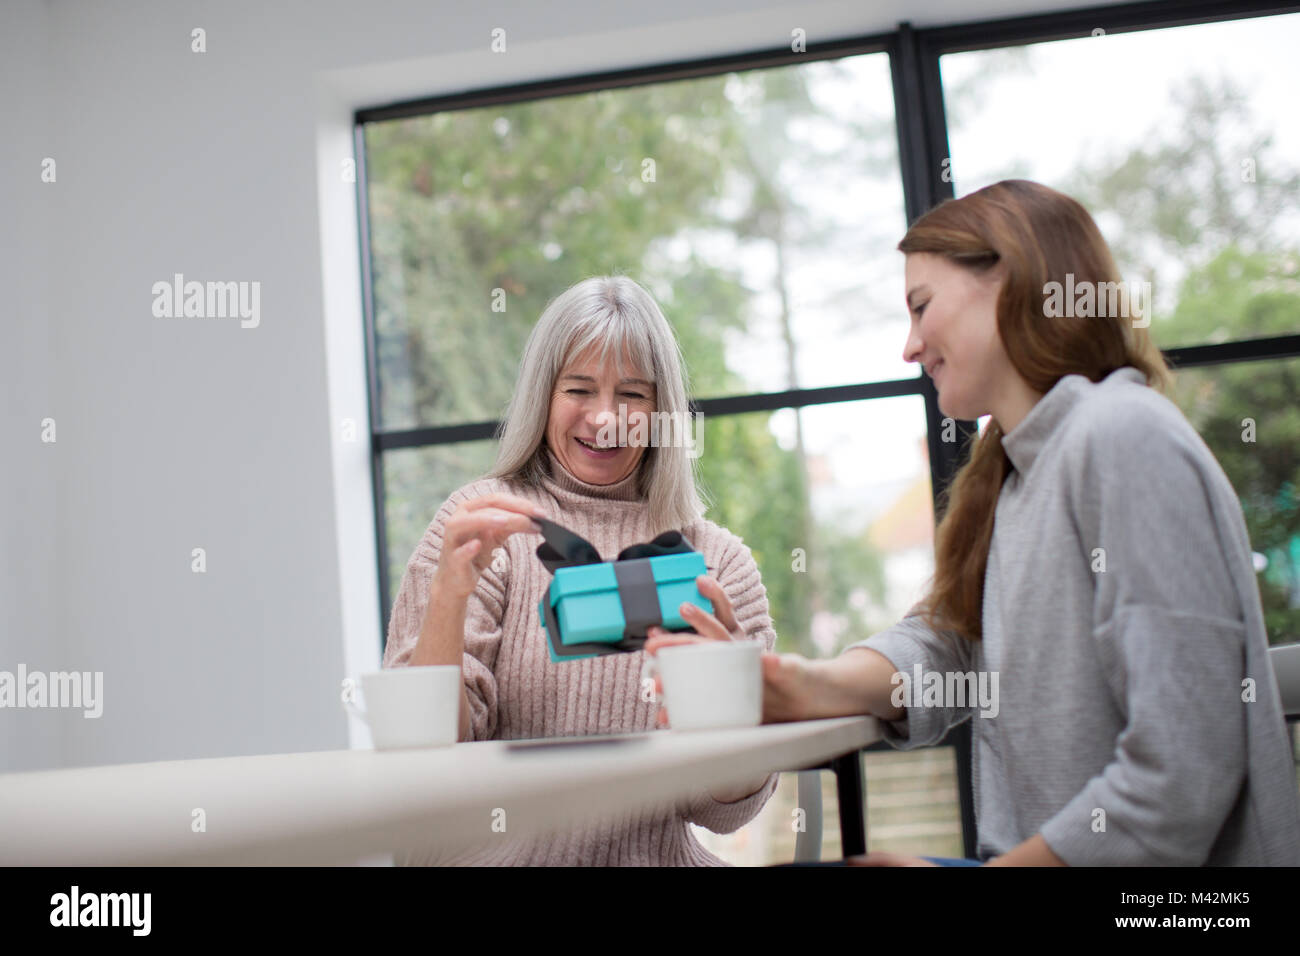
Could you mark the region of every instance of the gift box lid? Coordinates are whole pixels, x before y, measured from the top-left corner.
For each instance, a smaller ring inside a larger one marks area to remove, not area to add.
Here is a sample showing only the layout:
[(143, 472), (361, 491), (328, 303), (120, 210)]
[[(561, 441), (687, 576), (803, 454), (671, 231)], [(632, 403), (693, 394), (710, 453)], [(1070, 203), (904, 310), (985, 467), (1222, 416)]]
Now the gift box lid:
[[(576, 597), (581, 595), (617, 589), (618, 581), (613, 562), (561, 568), (556, 571), (550, 586), (550, 600), (554, 604), (567, 597)], [(702, 557), (697, 551), (647, 558), (637, 558), (632, 561), (649, 562), (656, 586), (694, 579), (707, 571)]]

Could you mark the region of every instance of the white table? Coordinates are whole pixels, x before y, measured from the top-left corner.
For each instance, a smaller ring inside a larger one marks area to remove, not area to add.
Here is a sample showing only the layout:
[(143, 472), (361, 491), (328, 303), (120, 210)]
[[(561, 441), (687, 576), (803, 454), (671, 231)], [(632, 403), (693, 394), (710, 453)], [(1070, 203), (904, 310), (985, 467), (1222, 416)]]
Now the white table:
[[(0, 865), (339, 865), (433, 840), (450, 848), (467, 848), (492, 839), (491, 811), (505, 808), (509, 834), (526, 836), (586, 823), (605, 814), (646, 808), (685, 797), (703, 787), (726, 787), (772, 773), (830, 765), (838, 774), (842, 801), (860, 811), (842, 815), (845, 855), (865, 851), (859, 751), (881, 737), (875, 718), (851, 717), (719, 731), (656, 732), (599, 738), (557, 738), (521, 746), (519, 741), (462, 742), (447, 748), (383, 752), (359, 750), (172, 761), (0, 775)], [(201, 808), (207, 829), (196, 833), (191, 824)]]

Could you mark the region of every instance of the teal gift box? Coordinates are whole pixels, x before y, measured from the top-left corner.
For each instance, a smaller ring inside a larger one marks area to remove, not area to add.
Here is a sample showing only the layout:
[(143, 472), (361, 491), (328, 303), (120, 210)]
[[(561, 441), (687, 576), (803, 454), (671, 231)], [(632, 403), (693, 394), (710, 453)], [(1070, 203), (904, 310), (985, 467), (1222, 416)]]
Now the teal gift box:
[(553, 663), (642, 649), (650, 626), (659, 626), (670, 631), (691, 631), (691, 626), (680, 616), (679, 607), (689, 602), (712, 614), (712, 603), (700, 594), (694, 579), (708, 571), (702, 555), (692, 549), (678, 532), (667, 532), (651, 542), (624, 549), (615, 561), (602, 561), (588, 541), (552, 522), (539, 518), (546, 541), (537, 553), (554, 577), (538, 605), (539, 618), (548, 638), (549, 655)]

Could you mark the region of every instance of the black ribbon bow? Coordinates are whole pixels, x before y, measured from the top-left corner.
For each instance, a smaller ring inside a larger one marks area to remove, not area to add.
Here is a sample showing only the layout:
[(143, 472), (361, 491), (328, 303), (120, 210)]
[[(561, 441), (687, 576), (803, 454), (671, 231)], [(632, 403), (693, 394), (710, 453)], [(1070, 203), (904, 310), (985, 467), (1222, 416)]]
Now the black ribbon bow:
[[(579, 535), (548, 519), (535, 517), (534, 521), (541, 527), (544, 543), (538, 546), (536, 554), (552, 575), (558, 568), (601, 563), (603, 560), (596, 548)], [(619, 552), (617, 560), (622, 561), (680, 553), (687, 553), (694, 550), (678, 531), (665, 531), (649, 542), (632, 545)]]

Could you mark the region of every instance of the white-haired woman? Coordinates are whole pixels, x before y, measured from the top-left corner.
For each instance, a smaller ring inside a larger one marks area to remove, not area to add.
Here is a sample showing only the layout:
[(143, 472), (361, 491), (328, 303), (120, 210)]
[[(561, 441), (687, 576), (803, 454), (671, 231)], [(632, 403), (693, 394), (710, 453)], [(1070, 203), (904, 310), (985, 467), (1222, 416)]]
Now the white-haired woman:
[[(497, 461), (490, 474), (455, 491), (439, 509), (409, 562), (391, 616), (383, 666), (461, 665), (463, 677), (460, 740), (513, 739), (649, 731), (657, 726), (658, 704), (643, 700), (640, 682), (644, 651), (553, 663), (537, 618), (537, 605), (552, 579), (534, 552), (539, 540), (531, 515), (553, 519), (585, 538), (606, 558), (668, 530), (678, 530), (704, 558), (709, 574), (698, 581), (717, 613), (687, 615), (697, 632), (720, 639), (755, 639), (771, 651), (775, 640), (764, 587), (750, 551), (740, 538), (702, 517), (703, 507), (695, 482), (689, 435), (686, 381), (679, 345), (660, 309), (646, 290), (627, 277), (598, 277), (579, 282), (550, 303), (531, 334), (504, 422)], [(467, 865), (725, 865), (692, 837), (690, 822), (720, 833), (731, 833), (756, 816), (776, 788), (776, 773), (730, 790), (698, 793), (655, 812), (629, 813), (615, 821), (542, 839), (506, 838), (486, 849), (454, 854), (420, 847), (398, 855), (398, 862)], [(679, 423), (671, 441), (646, 442), (653, 420)]]

